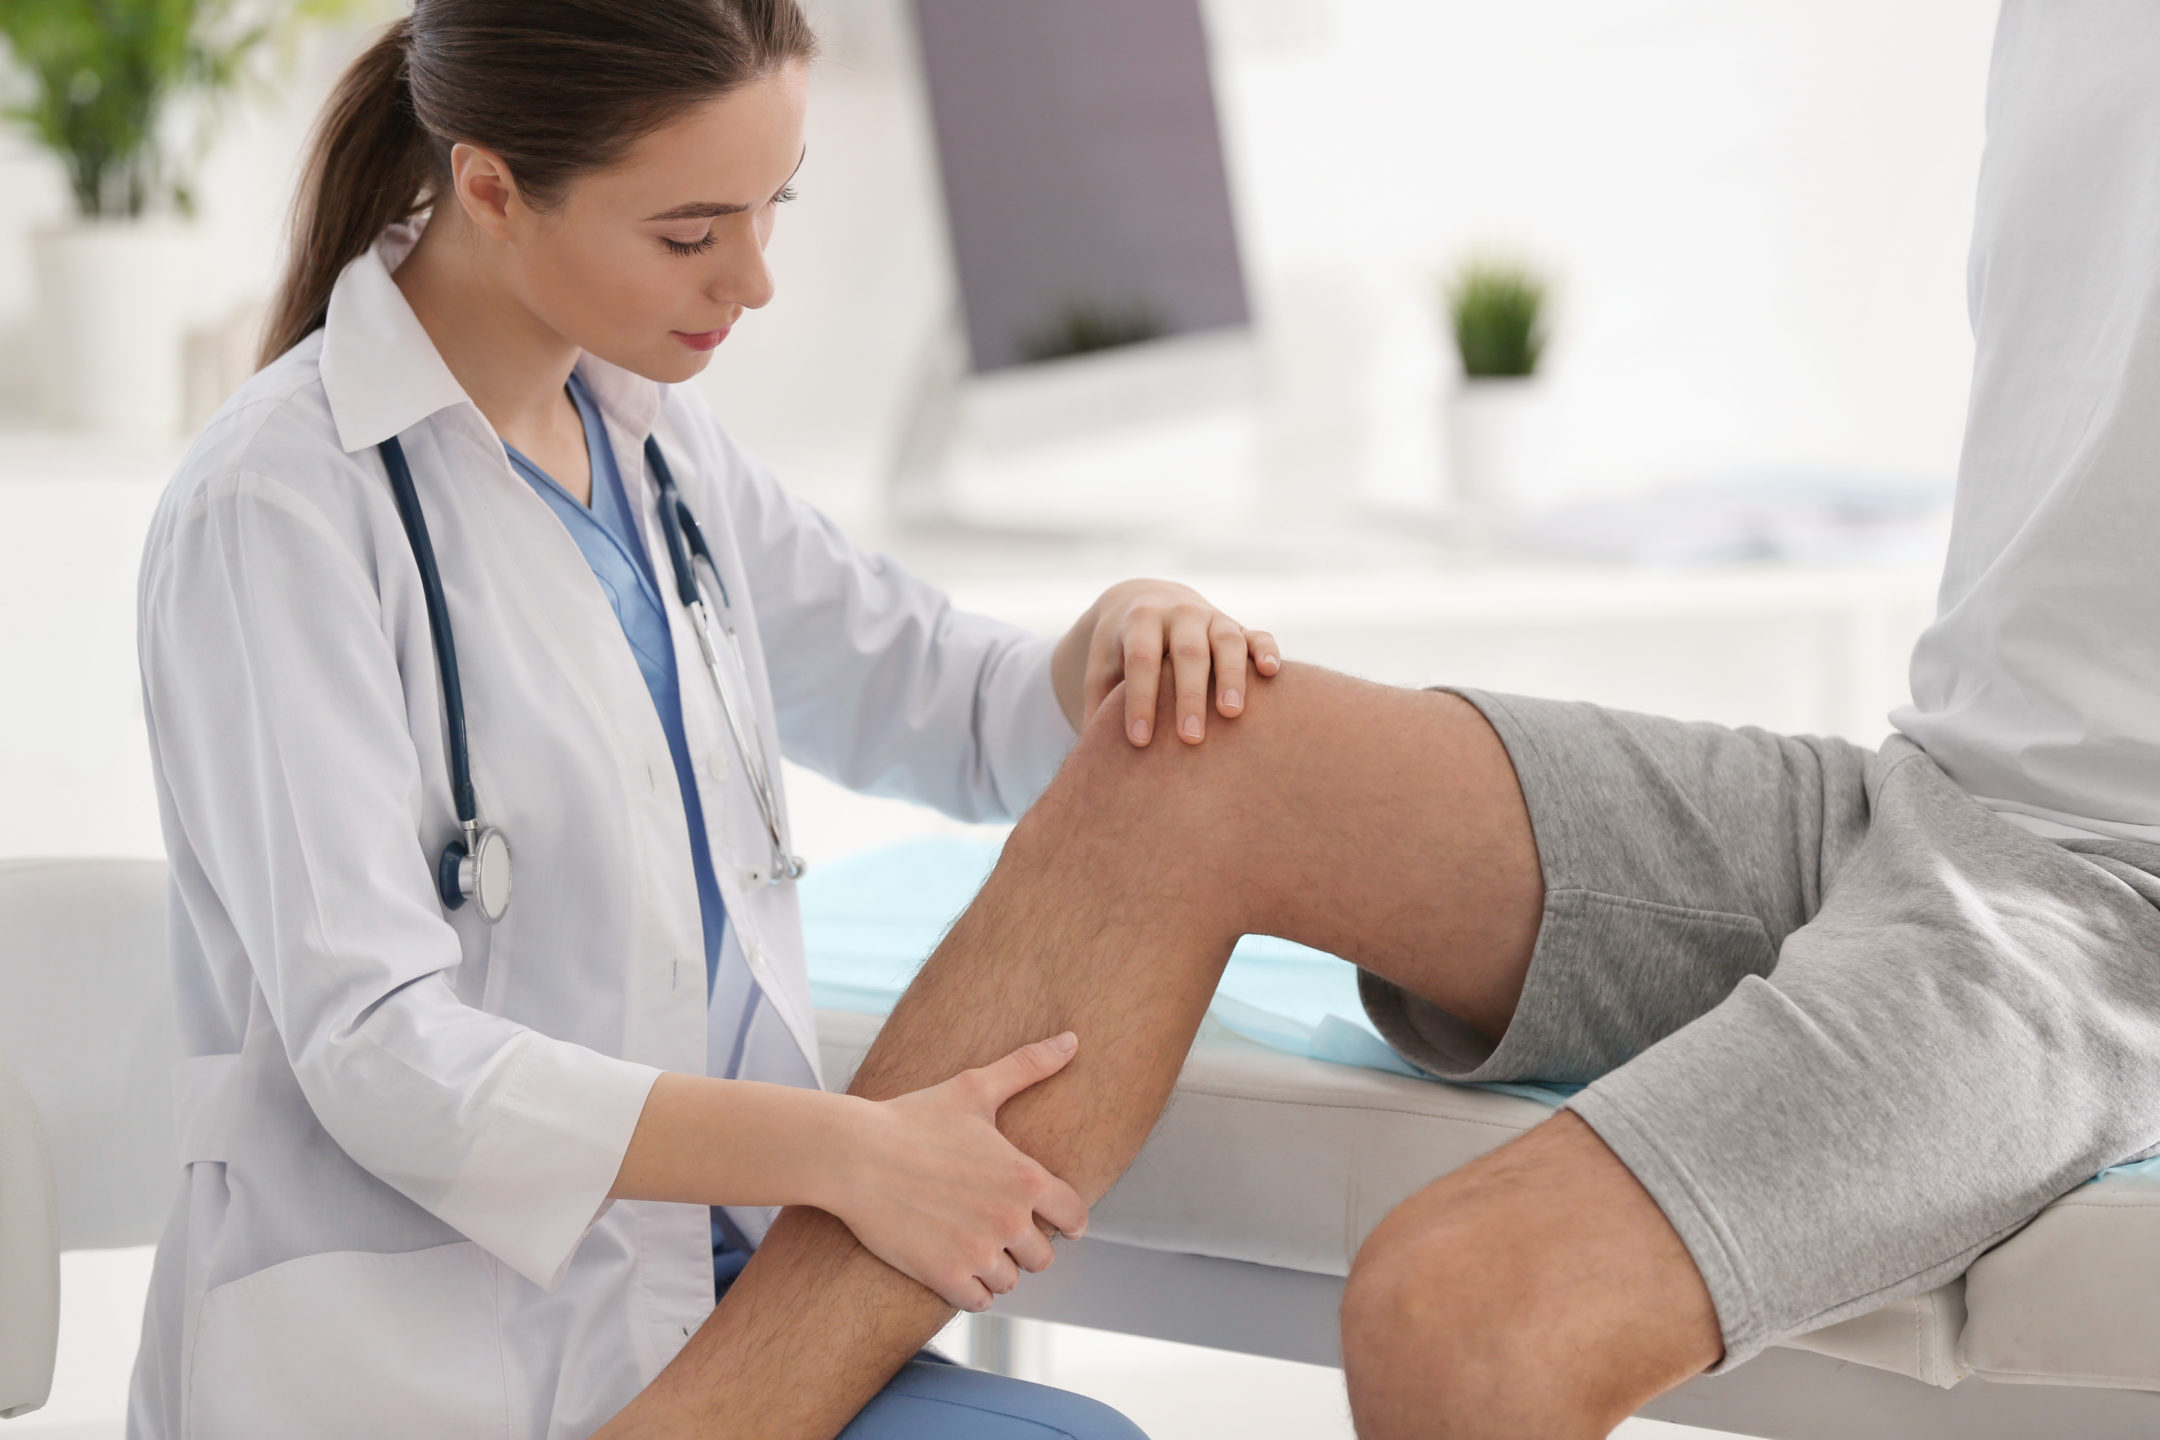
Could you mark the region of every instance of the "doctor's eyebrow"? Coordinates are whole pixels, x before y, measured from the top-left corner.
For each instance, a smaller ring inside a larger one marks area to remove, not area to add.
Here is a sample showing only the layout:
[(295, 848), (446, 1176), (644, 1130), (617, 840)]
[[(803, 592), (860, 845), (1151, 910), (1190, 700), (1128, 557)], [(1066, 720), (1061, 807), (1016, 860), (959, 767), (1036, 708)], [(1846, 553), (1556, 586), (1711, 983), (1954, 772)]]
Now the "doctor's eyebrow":
[[(744, 203), (689, 202), (646, 217), (644, 223), (717, 217), (743, 213), (754, 207)], [(799, 172), (807, 149), (798, 159), (797, 167), (780, 189), (784, 192)]]
[(666, 221), (716, 217), (742, 213), (750, 209), (749, 205), (741, 203), (690, 202), (644, 218), (648, 222)]

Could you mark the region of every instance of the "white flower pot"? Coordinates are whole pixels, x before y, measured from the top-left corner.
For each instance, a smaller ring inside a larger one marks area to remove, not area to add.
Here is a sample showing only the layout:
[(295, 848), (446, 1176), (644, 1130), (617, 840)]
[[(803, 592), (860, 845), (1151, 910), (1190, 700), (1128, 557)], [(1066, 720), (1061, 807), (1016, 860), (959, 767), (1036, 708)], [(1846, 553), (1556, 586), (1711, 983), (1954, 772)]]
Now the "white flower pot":
[(39, 232), (33, 237), (43, 344), (40, 359), (48, 416), (60, 425), (164, 436), (178, 433), (183, 416), (185, 335), (198, 303), (200, 240), (196, 227), (175, 219), (79, 221)]
[(1448, 408), (1448, 450), (1451, 499), (1460, 506), (1477, 510), (1516, 511), (1537, 507), (1554, 480), (1546, 471), (1552, 448), (1550, 439), (1551, 413), (1545, 385), (1536, 378), (1466, 378), (1451, 397)]

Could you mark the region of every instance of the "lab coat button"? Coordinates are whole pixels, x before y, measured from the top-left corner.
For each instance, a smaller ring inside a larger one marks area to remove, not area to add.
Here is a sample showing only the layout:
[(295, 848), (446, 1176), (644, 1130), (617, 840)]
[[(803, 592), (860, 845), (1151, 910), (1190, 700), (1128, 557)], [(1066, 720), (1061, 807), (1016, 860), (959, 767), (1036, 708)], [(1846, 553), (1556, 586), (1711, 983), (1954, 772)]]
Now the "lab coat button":
[(705, 761), (705, 771), (708, 778), (717, 783), (725, 783), (727, 776), (727, 767), (724, 755), (718, 749), (707, 754)]

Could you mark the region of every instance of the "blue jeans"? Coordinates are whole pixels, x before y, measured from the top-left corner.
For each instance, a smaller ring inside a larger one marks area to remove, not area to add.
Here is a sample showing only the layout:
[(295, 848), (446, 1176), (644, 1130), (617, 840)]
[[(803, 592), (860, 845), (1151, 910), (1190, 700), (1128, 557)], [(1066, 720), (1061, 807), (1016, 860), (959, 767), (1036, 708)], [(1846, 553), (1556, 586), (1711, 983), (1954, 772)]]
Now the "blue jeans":
[[(1106, 1405), (1065, 1391), (963, 1367), (927, 1350), (904, 1366), (842, 1432), (838, 1440), (1148, 1440), (1140, 1428)], [(713, 1222), (716, 1299), (724, 1294), (749, 1258), (749, 1247), (716, 1207)]]
[(1099, 1402), (1056, 1389), (960, 1366), (925, 1353), (902, 1368), (844, 1430), (838, 1440), (1147, 1440), (1143, 1432), (1124, 1416)]

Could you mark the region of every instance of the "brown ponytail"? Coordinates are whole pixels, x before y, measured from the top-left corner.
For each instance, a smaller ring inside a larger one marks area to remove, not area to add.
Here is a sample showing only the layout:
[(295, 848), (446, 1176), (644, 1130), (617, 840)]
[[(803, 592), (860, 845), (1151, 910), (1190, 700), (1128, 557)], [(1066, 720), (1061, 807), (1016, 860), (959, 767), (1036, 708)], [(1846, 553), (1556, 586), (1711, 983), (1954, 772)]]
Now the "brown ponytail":
[(329, 98), (315, 132), (294, 207), (287, 269), (268, 316), (259, 364), (267, 364), (324, 323), (330, 292), (340, 272), (389, 225), (419, 210), (434, 170), (426, 135), (413, 114), (404, 76), (408, 19), (400, 19), (345, 72)]
[(294, 206), (289, 258), (268, 316), (259, 363), (268, 364), (323, 324), (337, 276), (389, 226), (426, 208), (447, 178), (449, 147), (462, 140), (503, 156), (529, 202), (547, 204), (577, 174), (606, 167), (638, 139), (687, 109), (816, 50), (816, 39), (795, 0), (415, 0), (413, 14), (398, 21), (344, 73), (318, 121)]

